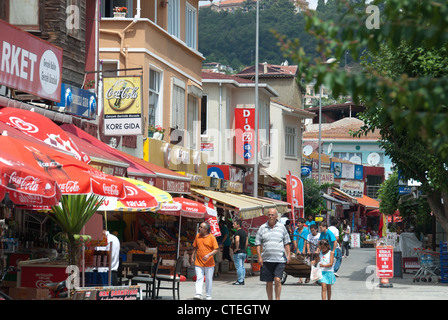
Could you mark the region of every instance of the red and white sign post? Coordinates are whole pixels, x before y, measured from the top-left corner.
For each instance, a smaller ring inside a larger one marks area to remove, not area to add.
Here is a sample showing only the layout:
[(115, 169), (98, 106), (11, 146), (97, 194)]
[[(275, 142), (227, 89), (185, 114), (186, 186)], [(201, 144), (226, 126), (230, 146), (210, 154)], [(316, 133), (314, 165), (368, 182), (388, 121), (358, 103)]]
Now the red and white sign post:
[(376, 246), (376, 272), (377, 276), (380, 280), (380, 287), (392, 287), (392, 284), (389, 283), (389, 278), (393, 278), (394, 274), (393, 255), (393, 246)]

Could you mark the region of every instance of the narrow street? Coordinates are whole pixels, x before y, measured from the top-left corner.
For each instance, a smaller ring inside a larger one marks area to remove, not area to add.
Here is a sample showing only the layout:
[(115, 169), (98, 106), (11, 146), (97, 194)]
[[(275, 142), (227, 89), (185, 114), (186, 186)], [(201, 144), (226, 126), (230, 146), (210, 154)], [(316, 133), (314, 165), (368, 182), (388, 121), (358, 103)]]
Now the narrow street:
[[(413, 282), (414, 273), (404, 273), (402, 278), (395, 278), (390, 280), (393, 286), (392, 288), (378, 288), (379, 280), (374, 278), (375, 254), (375, 248), (358, 248), (350, 251), (350, 258), (344, 258), (340, 269), (336, 283), (333, 287), (332, 300), (448, 300), (448, 283), (435, 283)], [(265, 284), (259, 281), (258, 274), (247, 276), (245, 286), (232, 286), (236, 278), (236, 271), (221, 274), (220, 277), (214, 279), (212, 295), (214, 300), (266, 300)], [(321, 287), (315, 284), (297, 284), (298, 278), (288, 277), (282, 288), (281, 300), (321, 300)], [(191, 300), (194, 294), (194, 283), (191, 279), (181, 283), (181, 300)], [(165, 289), (161, 294), (164, 299), (171, 299), (171, 291)], [(248, 272), (250, 265), (246, 264)]]

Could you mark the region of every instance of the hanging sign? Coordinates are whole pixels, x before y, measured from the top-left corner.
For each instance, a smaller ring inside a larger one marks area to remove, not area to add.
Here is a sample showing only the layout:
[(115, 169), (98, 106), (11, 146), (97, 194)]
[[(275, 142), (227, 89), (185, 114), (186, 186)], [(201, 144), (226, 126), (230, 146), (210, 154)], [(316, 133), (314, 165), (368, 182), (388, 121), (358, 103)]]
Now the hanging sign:
[(104, 77), (103, 81), (104, 91), (103, 99), (104, 111), (104, 134), (113, 136), (128, 135), (139, 135), (143, 134), (142, 121), (142, 99), (141, 86), (142, 80), (141, 76), (125, 76), (121, 77)]
[(235, 152), (246, 160), (249, 160), (253, 158), (255, 150), (255, 108), (236, 108), (235, 111)]

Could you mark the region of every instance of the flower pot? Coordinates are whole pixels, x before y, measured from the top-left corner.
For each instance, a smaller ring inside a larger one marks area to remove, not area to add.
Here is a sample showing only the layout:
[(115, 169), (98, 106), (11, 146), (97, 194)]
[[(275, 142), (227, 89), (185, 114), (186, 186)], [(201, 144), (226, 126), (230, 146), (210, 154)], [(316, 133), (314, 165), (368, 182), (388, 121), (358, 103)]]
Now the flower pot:
[(163, 133), (158, 132), (154, 132), (153, 138), (158, 140), (162, 140), (164, 135)]
[(114, 18), (125, 18), (126, 16), (126, 12), (114, 12), (113, 15), (114, 13)]
[(154, 132), (148, 132), (148, 138), (152, 138), (154, 134)]

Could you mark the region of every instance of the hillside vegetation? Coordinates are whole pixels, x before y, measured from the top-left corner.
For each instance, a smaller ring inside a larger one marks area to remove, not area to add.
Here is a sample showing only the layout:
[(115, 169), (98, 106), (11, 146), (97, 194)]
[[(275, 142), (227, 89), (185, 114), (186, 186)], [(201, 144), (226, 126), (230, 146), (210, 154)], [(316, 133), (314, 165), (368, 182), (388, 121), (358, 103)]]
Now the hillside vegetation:
[[(239, 71), (244, 67), (255, 64), (255, 45), (256, 17), (255, 2), (247, 1), (244, 8), (233, 13), (212, 11), (208, 8), (200, 8), (199, 13), (199, 50), (204, 56), (207, 62), (218, 62), (231, 66), (234, 70)], [(307, 54), (311, 57), (317, 56), (315, 38), (305, 32), (305, 13), (297, 13), (294, 6), (287, 0), (262, 0), (260, 4), (259, 27), (259, 63), (266, 62), (273, 64), (280, 64), (288, 59), (281, 53), (274, 31), (291, 39), (299, 37)], [(335, 0), (328, 0), (326, 5), (320, 0), (316, 11), (326, 20), (331, 19), (336, 21), (334, 6)]]

